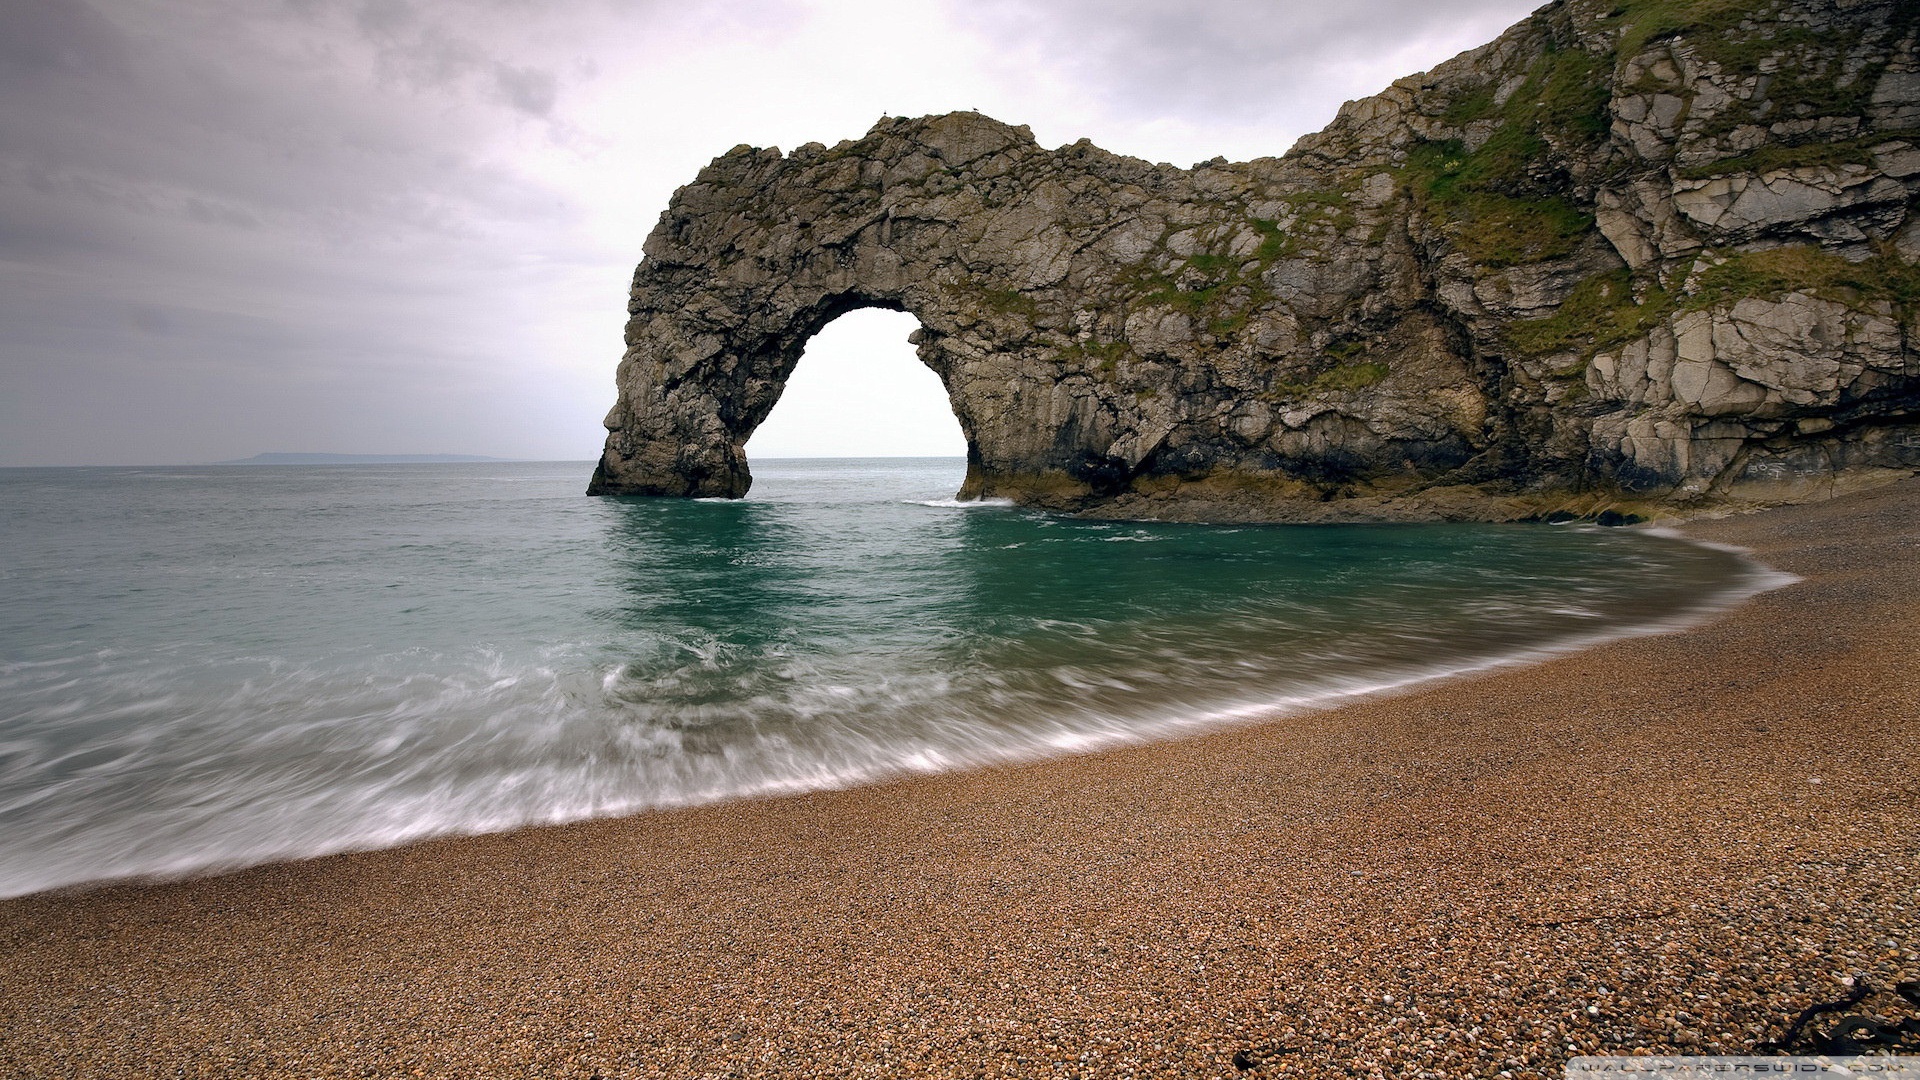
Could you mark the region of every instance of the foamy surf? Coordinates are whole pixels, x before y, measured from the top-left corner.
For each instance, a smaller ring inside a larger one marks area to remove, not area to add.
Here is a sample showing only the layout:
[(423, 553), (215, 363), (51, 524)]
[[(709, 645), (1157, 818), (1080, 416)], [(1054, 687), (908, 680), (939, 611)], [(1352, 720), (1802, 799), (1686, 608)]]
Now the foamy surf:
[(1312, 709), (1690, 623), (1785, 579), (1737, 555), (1642, 531), (1508, 527), (1226, 528), (1077, 521), (1027, 513), (923, 514), (958, 483), (958, 462), (763, 465), (754, 499), (702, 504), (580, 499), (577, 470), (544, 464), (490, 469), (520, 483), (428, 465), (374, 470), (289, 470), (268, 490), (220, 476), (186, 476), (160, 497), (141, 475), (106, 469), (11, 477), (0, 592), (0, 895), (120, 877), (171, 876), (473, 832), (867, 783), (890, 777), (1079, 753)]
[(967, 509), (1010, 508), (1016, 505), (1013, 500), (1005, 498), (988, 498), (965, 500), (954, 498), (938, 499), (907, 500), (908, 504), (945, 509)]

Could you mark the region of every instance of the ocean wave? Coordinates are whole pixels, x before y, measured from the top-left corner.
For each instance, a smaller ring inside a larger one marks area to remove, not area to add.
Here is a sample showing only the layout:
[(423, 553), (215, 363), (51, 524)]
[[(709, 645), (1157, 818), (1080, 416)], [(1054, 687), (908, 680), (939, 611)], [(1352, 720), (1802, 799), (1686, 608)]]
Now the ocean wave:
[(1010, 508), (1017, 505), (1011, 498), (994, 498), (964, 500), (953, 498), (921, 500), (906, 500), (906, 504), (945, 509), (969, 509)]
[[(878, 498), (848, 488), (811, 503), (769, 468), (767, 502), (739, 511), (578, 499), (578, 475), (529, 465), (524, 492), (424, 467), (416, 488), (336, 469), (265, 508), (251, 491), (131, 531), (119, 524), (155, 503), (150, 487), (82, 500), (54, 491), (71, 531), (12, 535), (3, 550), (42, 571), (1, 579), (0, 670), (0, 896), (111, 878), (176, 876), (466, 833), (825, 788), (1100, 749), (1318, 708), (1631, 636), (1680, 628), (1791, 579), (1736, 554), (1633, 530), (1206, 527), (1082, 521), (1030, 514), (923, 514), (910, 506), (973, 509), (1009, 503), (901, 500), (952, 480), (920, 473)], [(19, 522), (66, 520), (23, 511)]]

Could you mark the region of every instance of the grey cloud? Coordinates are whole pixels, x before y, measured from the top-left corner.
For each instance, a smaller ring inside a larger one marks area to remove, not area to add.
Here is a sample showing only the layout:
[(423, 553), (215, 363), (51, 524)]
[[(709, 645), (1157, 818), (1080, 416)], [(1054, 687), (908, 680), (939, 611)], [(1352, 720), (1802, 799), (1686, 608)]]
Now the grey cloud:
[(432, 130), (410, 130), (405, 110), (382, 109), (381, 102), (340, 94), (319, 66), (302, 67), (268, 51), (264, 28), (229, 28), (203, 40), (195, 34), (224, 15), (206, 6), (184, 19), (179, 37), (155, 39), (155, 12), (132, 6), (133, 15), (101, 37), (130, 60), (117, 71), (49, 71), (10, 65), (0, 75), (9, 106), (0, 113), (0, 162), (85, 197), (158, 213), (184, 213), (187, 196), (200, 196), (208, 205), (249, 204), (265, 215), (365, 205), (390, 188), (408, 184), (418, 146), (435, 142)]
[(506, 103), (523, 112), (537, 116), (546, 116), (553, 110), (558, 90), (558, 78), (553, 72), (536, 68), (497, 64), (494, 72), (495, 82), (501, 97)]
[(0, 25), (6, 26), (6, 33), (0, 36), (0, 67), (9, 70), (38, 70), (77, 74), (123, 76), (129, 62), (122, 37), (92, 9), (82, 5), (31, 0), (0, 0)]
[[(452, 20), (434, 17), (423, 7), (408, 0), (373, 0), (362, 5), (353, 21), (366, 40), (375, 46), (383, 75), (414, 88), (452, 88), (487, 67), (486, 51), (476, 39), (462, 33)], [(313, 23), (324, 27), (337, 12), (324, 8), (311, 14)]]
[[(807, 25), (812, 5), (783, 0), (116, 0), (0, 0), (0, 454), (0, 463), (213, 459), (279, 448), (590, 454), (607, 401), (605, 373), (576, 401), (554, 387), (574, 376), (548, 353), (578, 325), (604, 326), (607, 369), (618, 355), (623, 287), (648, 214), (602, 214), (586, 229), (584, 198), (620, 187), (619, 199), (659, 200), (712, 154), (750, 135), (693, 92), (674, 102), (634, 101), (631, 108), (673, 110), (645, 154), (662, 175), (609, 177), (594, 151), (613, 139), (577, 130), (593, 79), (638, 63), (726, 63), (730, 89), (782, 85), (773, 73), (739, 69), (739, 56), (772, 55)], [(1287, 111), (1342, 65), (1473, 18), (1495, 22), (1527, 0), (1464, 0), (1436, 9), (1398, 0), (1358, 0), (1310, 9), (1252, 2), (933, 0), (1005, 58), (1007, 87), (1035, 65), (1116, 115), (1268, 130), (1294, 123)], [(606, 221), (632, 217), (636, 236), (611, 236)], [(874, 87), (872, 119), (897, 88)], [(899, 43), (931, 53), (939, 65), (941, 42)], [(858, 66), (858, 57), (821, 55), (819, 63)], [(687, 67), (688, 82), (722, 73)]]
[(1273, 123), (1288, 127), (1308, 119), (1298, 110), (1340, 69), (1430, 38), (1458, 37), (1465, 26), (1486, 37), (1527, 14), (1535, 0), (1344, 0), (1338, 3), (1277, 3), (1272, 0), (1118, 0), (1066, 0), (1042, 5), (1015, 0), (975, 0), (956, 10), (956, 17), (998, 44), (1016, 63), (1047, 65), (1067, 72), (1108, 108), (1137, 117), (1171, 117), (1196, 122)]
[[(521, 30), (546, 18), (564, 19), (592, 5), (564, 4), (546, 8), (513, 0), (492, 0), (457, 6), (424, 4), (411, 0), (366, 0), (351, 20), (366, 41), (375, 46), (382, 75), (409, 88), (454, 91), (475, 87), (484, 97), (529, 116), (544, 118), (552, 114), (562, 87), (561, 66), (567, 66), (590, 79), (592, 65), (539, 66), (514, 61), (499, 54), (500, 41), (511, 43), (513, 32), (502, 30), (502, 24), (517, 24)], [(292, 7), (320, 27), (339, 14), (333, 8), (292, 0)]]
[(198, 197), (188, 197), (185, 201), (186, 213), (194, 220), (205, 224), (220, 225), (246, 229), (256, 229), (262, 226), (262, 220), (250, 211)]
[[(526, 118), (552, 112), (560, 89), (548, 56), (514, 54), (515, 36), (492, 26), (491, 48), (451, 32), (466, 13), (501, 19), (514, 13), (504, 5), (390, 5), (381, 13), (233, 0), (0, 0), (0, 279), (0, 463), (244, 457), (274, 437), (339, 446), (327, 432), (416, 428), (410, 404), (431, 400), (437, 417), (515, 365), (515, 297), (548, 287), (500, 264), (489, 245), (544, 251), (557, 262), (580, 240), (564, 195), (516, 174), (492, 144)], [(419, 430), (453, 442), (463, 437), (444, 424)]]
[(149, 335), (164, 336), (171, 334), (174, 329), (173, 320), (165, 310), (141, 304), (130, 304), (126, 313), (126, 319), (133, 328)]

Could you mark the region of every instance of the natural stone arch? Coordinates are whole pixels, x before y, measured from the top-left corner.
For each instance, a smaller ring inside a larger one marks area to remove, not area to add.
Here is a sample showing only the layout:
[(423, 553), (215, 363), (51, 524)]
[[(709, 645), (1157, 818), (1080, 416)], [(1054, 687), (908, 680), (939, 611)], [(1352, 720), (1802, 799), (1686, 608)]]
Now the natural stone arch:
[(1061, 285), (1063, 258), (1025, 265), (1036, 243), (1059, 246), (1064, 231), (1051, 222), (1003, 243), (1033, 211), (1029, 206), (989, 222), (973, 206), (936, 208), (900, 193), (940, 186), (938, 178), (987, 159), (1037, 151), (1028, 132), (970, 114), (951, 114), (870, 139), (879, 153), (806, 146), (791, 155), (742, 147), (720, 158), (679, 194), (650, 239), (632, 292), (619, 402), (606, 421), (611, 435), (591, 490), (600, 493), (738, 497), (751, 483), (743, 446), (778, 398), (808, 339), (838, 315), (867, 306), (909, 312), (921, 325), (912, 337), (920, 359), (939, 376), (967, 443), (968, 472), (962, 495), (980, 496), (1065, 478), (1065, 486), (1097, 487), (1123, 427), (1119, 412), (1093, 395), (1058, 392), (1076, 374), (1035, 339), (1033, 290)]
[[(918, 318), (917, 354), (941, 379), (969, 447), (963, 497), (1005, 496), (1040, 505), (1078, 507), (1162, 480), (1233, 475), (1311, 498), (1315, 483), (1340, 483), (1375, 459), (1426, 472), (1457, 467), (1471, 452), (1486, 418), (1467, 371), (1428, 322), (1415, 319), (1376, 338), (1418, 338), (1441, 347), (1391, 374), (1419, 403), (1363, 392), (1373, 385), (1336, 388), (1287, 427), (1276, 424), (1274, 384), (1355, 366), (1350, 355), (1315, 355), (1293, 365), (1273, 363), (1272, 346), (1298, 344), (1301, 323), (1263, 284), (1242, 282), (1223, 298), (1224, 282), (1193, 279), (1192, 255), (1267, 241), (1245, 200), (1262, 186), (1245, 165), (1197, 174), (1104, 153), (1084, 143), (1055, 152), (1040, 150), (1027, 130), (962, 113), (884, 122), (862, 140), (830, 149), (812, 143), (788, 155), (743, 146), (719, 158), (679, 193), (648, 241), (631, 296), (620, 400), (608, 418), (609, 440), (591, 489), (597, 493), (732, 497), (750, 484), (743, 443), (772, 407), (809, 337), (838, 314), (868, 305), (905, 311)], [(1158, 279), (1138, 267), (1146, 255), (1185, 261), (1187, 277)], [(1356, 284), (1367, 285), (1373, 267), (1360, 260)]]
[[(1785, 0), (1771, 15), (1673, 36), (1625, 33), (1607, 5), (1553, 3), (1491, 44), (1357, 103), (1281, 157), (1174, 168), (1107, 153), (1085, 142), (1043, 150), (1027, 131), (969, 113), (883, 121), (860, 140), (781, 151), (738, 146), (674, 195), (635, 274), (616, 403), (594, 493), (740, 496), (750, 483), (742, 444), (772, 406), (806, 339), (836, 313), (867, 305), (913, 313), (919, 357), (940, 376), (969, 446), (965, 494), (1123, 515), (1291, 519), (1518, 518), (1566, 508), (1588, 513), (1618, 500), (1687, 502), (1822, 497), (1838, 472), (1911, 472), (1920, 462), (1920, 356), (1899, 282), (1920, 256), (1920, 147), (1911, 137), (1910, 76), (1888, 66), (1865, 114), (1828, 117), (1835, 130), (1874, 129), (1873, 164), (1754, 173), (1761, 149), (1792, 155), (1793, 145), (1706, 144), (1720, 129), (1701, 118), (1763, 85), (1730, 68), (1692, 90), (1688, 125), (1664, 128), (1649, 97), (1682, 52), (1732, 34), (1763, 54), (1781, 26), (1829, 25), (1877, 63), (1913, 55), (1916, 28), (1893, 18), (1894, 0)], [(1707, 292), (1688, 290), (1729, 256), (1758, 261)], [(1838, 294), (1821, 275), (1844, 260), (1847, 279), (1896, 282)]]

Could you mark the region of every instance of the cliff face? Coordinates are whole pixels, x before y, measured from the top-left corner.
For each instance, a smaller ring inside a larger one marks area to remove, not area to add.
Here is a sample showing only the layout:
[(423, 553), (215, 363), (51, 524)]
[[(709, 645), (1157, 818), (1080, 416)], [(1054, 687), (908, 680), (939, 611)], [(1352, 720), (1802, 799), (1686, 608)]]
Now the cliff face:
[(808, 337), (839, 313), (869, 305), (913, 312), (919, 357), (942, 378), (970, 447), (965, 494), (1114, 514), (1292, 519), (1528, 516), (1552, 510), (1802, 499), (1920, 467), (1920, 213), (1920, 9), (1899, 0), (1561, 0), (1487, 45), (1357, 103), (1283, 157), (1179, 169), (1110, 154), (1084, 142), (1046, 151), (1026, 131), (973, 114), (883, 120), (861, 140), (780, 151), (736, 147), (678, 192), (644, 248), (596, 493), (740, 496), (750, 483), (741, 445), (772, 408)]

